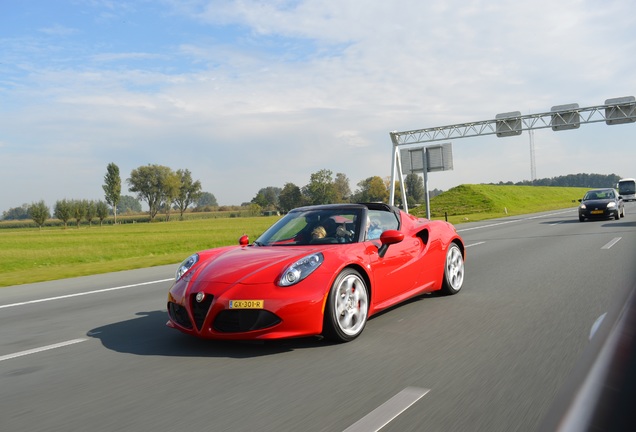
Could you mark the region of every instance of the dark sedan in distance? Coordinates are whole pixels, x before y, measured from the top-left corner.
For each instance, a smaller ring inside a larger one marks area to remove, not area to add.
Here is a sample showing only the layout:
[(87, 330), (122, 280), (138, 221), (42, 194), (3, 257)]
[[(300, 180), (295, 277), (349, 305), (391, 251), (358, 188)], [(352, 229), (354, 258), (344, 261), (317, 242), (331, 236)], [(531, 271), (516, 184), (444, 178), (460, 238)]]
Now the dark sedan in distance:
[(596, 189), (588, 191), (583, 198), (578, 200), (581, 203), (578, 208), (579, 218), (582, 223), (585, 219), (599, 219), (614, 218), (618, 220), (625, 215), (623, 200), (616, 190), (611, 187), (606, 189)]

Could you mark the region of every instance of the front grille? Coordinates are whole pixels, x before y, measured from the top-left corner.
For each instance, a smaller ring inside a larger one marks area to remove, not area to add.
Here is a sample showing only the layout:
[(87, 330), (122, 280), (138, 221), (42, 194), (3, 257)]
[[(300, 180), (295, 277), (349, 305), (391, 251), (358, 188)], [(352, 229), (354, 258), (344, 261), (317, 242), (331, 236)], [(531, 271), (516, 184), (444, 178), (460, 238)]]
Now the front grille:
[(201, 302), (196, 302), (196, 294), (192, 294), (190, 298), (190, 302), (192, 314), (197, 328), (200, 331), (202, 327), (214, 297), (213, 295), (205, 295)]
[(217, 331), (231, 333), (252, 331), (271, 327), (281, 322), (280, 318), (271, 312), (263, 310), (258, 310), (247, 309), (243, 310), (224, 310), (218, 314), (214, 322), (214, 329)]
[(187, 312), (185, 308), (177, 304), (172, 302), (168, 302), (168, 306), (167, 307), (170, 318), (179, 325), (183, 327), (188, 329), (192, 329), (192, 324), (188, 316)]

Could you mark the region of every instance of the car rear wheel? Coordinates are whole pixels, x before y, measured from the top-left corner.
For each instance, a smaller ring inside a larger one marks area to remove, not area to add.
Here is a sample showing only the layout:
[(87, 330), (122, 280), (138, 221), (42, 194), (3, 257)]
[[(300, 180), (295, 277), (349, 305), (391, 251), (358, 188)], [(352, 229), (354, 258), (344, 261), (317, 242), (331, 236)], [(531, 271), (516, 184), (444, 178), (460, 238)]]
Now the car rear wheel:
[(365, 282), (360, 273), (352, 269), (345, 269), (338, 276), (332, 286), (328, 297), (326, 310), (325, 310), (323, 335), (329, 339), (338, 342), (347, 342), (356, 338), (363, 330), (367, 321), (369, 302), (368, 289)]
[(446, 259), (444, 269), (444, 277), (441, 292), (442, 294), (449, 295), (456, 294), (462, 287), (465, 273), (464, 266), (464, 260), (463, 255), (459, 247), (456, 243), (452, 243), (447, 250)]

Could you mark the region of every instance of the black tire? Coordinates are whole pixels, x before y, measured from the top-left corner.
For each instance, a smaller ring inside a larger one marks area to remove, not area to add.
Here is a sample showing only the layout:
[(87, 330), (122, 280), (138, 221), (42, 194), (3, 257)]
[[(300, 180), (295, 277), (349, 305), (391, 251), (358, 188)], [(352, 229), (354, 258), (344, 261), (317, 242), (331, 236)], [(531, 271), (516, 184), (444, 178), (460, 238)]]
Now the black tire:
[(620, 218), (620, 212), (617, 210), (615, 214), (615, 220), (619, 220)]
[(584, 222), (585, 220), (586, 219), (582, 216), (579, 216), (579, 220), (580, 222)]
[(347, 342), (353, 340), (361, 334), (367, 322), (369, 303), (369, 291), (364, 279), (359, 272), (353, 269), (345, 269), (338, 276), (331, 287), (325, 310), (323, 329), (323, 337), (336, 342)]
[(447, 251), (444, 267), (444, 275), (442, 287), (440, 291), (442, 295), (450, 295), (458, 293), (462, 287), (465, 273), (464, 258), (459, 246), (455, 243), (451, 243)]

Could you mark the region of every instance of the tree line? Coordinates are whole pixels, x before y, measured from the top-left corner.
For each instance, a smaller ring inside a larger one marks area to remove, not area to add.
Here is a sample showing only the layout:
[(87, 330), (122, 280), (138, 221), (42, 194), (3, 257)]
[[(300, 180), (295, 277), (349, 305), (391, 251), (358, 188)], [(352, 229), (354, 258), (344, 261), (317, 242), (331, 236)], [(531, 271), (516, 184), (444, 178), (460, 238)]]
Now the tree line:
[(137, 199), (121, 195), (121, 179), (118, 166), (111, 162), (107, 167), (103, 188), (105, 195), (105, 201), (82, 200), (59, 200), (54, 204), (53, 213), (43, 200), (38, 202), (11, 209), (3, 213), (3, 220), (32, 219), (39, 227), (43, 227), (44, 222), (52, 216), (60, 220), (66, 228), (70, 220), (75, 220), (78, 226), (82, 220), (86, 220), (90, 225), (95, 218), (101, 222), (112, 213), (116, 224), (118, 211), (123, 208), (132, 211), (142, 212), (140, 201), (146, 201), (149, 207), (149, 214), (151, 222), (160, 210), (164, 210), (168, 221), (172, 210), (179, 211), (181, 218), (188, 207), (198, 201), (203, 202), (207, 205), (217, 205), (216, 200), (213, 195), (202, 191), (200, 181), (194, 181), (189, 170), (181, 169), (174, 171), (168, 167), (160, 165), (148, 165), (133, 169), (130, 176), (126, 181), (129, 187), (128, 191), (137, 193)]
[[(165, 219), (169, 220), (172, 211), (178, 211), (181, 220), (187, 210), (210, 210), (218, 206), (213, 193), (203, 192), (200, 181), (193, 179), (190, 171), (186, 169), (173, 170), (166, 166), (151, 164), (133, 169), (127, 181), (128, 191), (136, 194), (136, 198), (121, 194), (122, 182), (118, 166), (113, 162), (107, 166), (103, 186), (105, 201), (79, 200), (60, 200), (55, 203), (52, 214), (44, 201), (34, 203), (11, 209), (3, 213), (2, 219), (7, 220), (31, 219), (40, 227), (52, 216), (62, 221), (65, 227), (73, 220), (78, 225), (84, 219), (90, 224), (95, 220), (101, 224), (112, 213), (116, 224), (118, 214), (125, 212), (141, 212), (141, 202), (148, 204), (148, 214), (151, 222), (160, 211), (166, 215)], [(263, 211), (285, 212), (300, 206), (332, 203), (355, 202), (387, 202), (389, 198), (390, 180), (375, 176), (360, 181), (355, 192), (351, 192), (349, 179), (342, 173), (333, 174), (332, 170), (322, 169), (310, 175), (310, 183), (301, 187), (288, 181), (282, 188), (272, 186), (261, 188), (250, 202), (240, 204), (249, 207), (249, 214), (259, 214)], [(414, 205), (422, 201), (425, 195), (422, 177), (416, 174), (409, 174), (404, 181), (409, 204)], [(402, 205), (400, 188), (396, 187), (396, 205)]]
[[(286, 212), (294, 208), (306, 205), (314, 205), (336, 203), (359, 202), (388, 202), (390, 191), (390, 179), (377, 176), (369, 177), (357, 183), (358, 188), (352, 193), (350, 186), (350, 181), (344, 173), (334, 173), (327, 169), (322, 169), (310, 175), (310, 180), (308, 184), (302, 187), (290, 182), (286, 183), (282, 188), (270, 186), (259, 190), (251, 202), (266, 210), (274, 210)], [(423, 202), (425, 195), (424, 185), (422, 177), (416, 174), (408, 174), (405, 179), (405, 189), (409, 205), (414, 205)], [(395, 202), (398, 206), (402, 205), (401, 189), (396, 186)]]
[(520, 185), (566, 187), (602, 188), (611, 188), (616, 186), (621, 177), (615, 174), (606, 175), (600, 174), (594, 174), (581, 173), (577, 174), (573, 174), (548, 178), (539, 179), (532, 181), (527, 180), (515, 183), (511, 182), (499, 182), (500, 185)]

